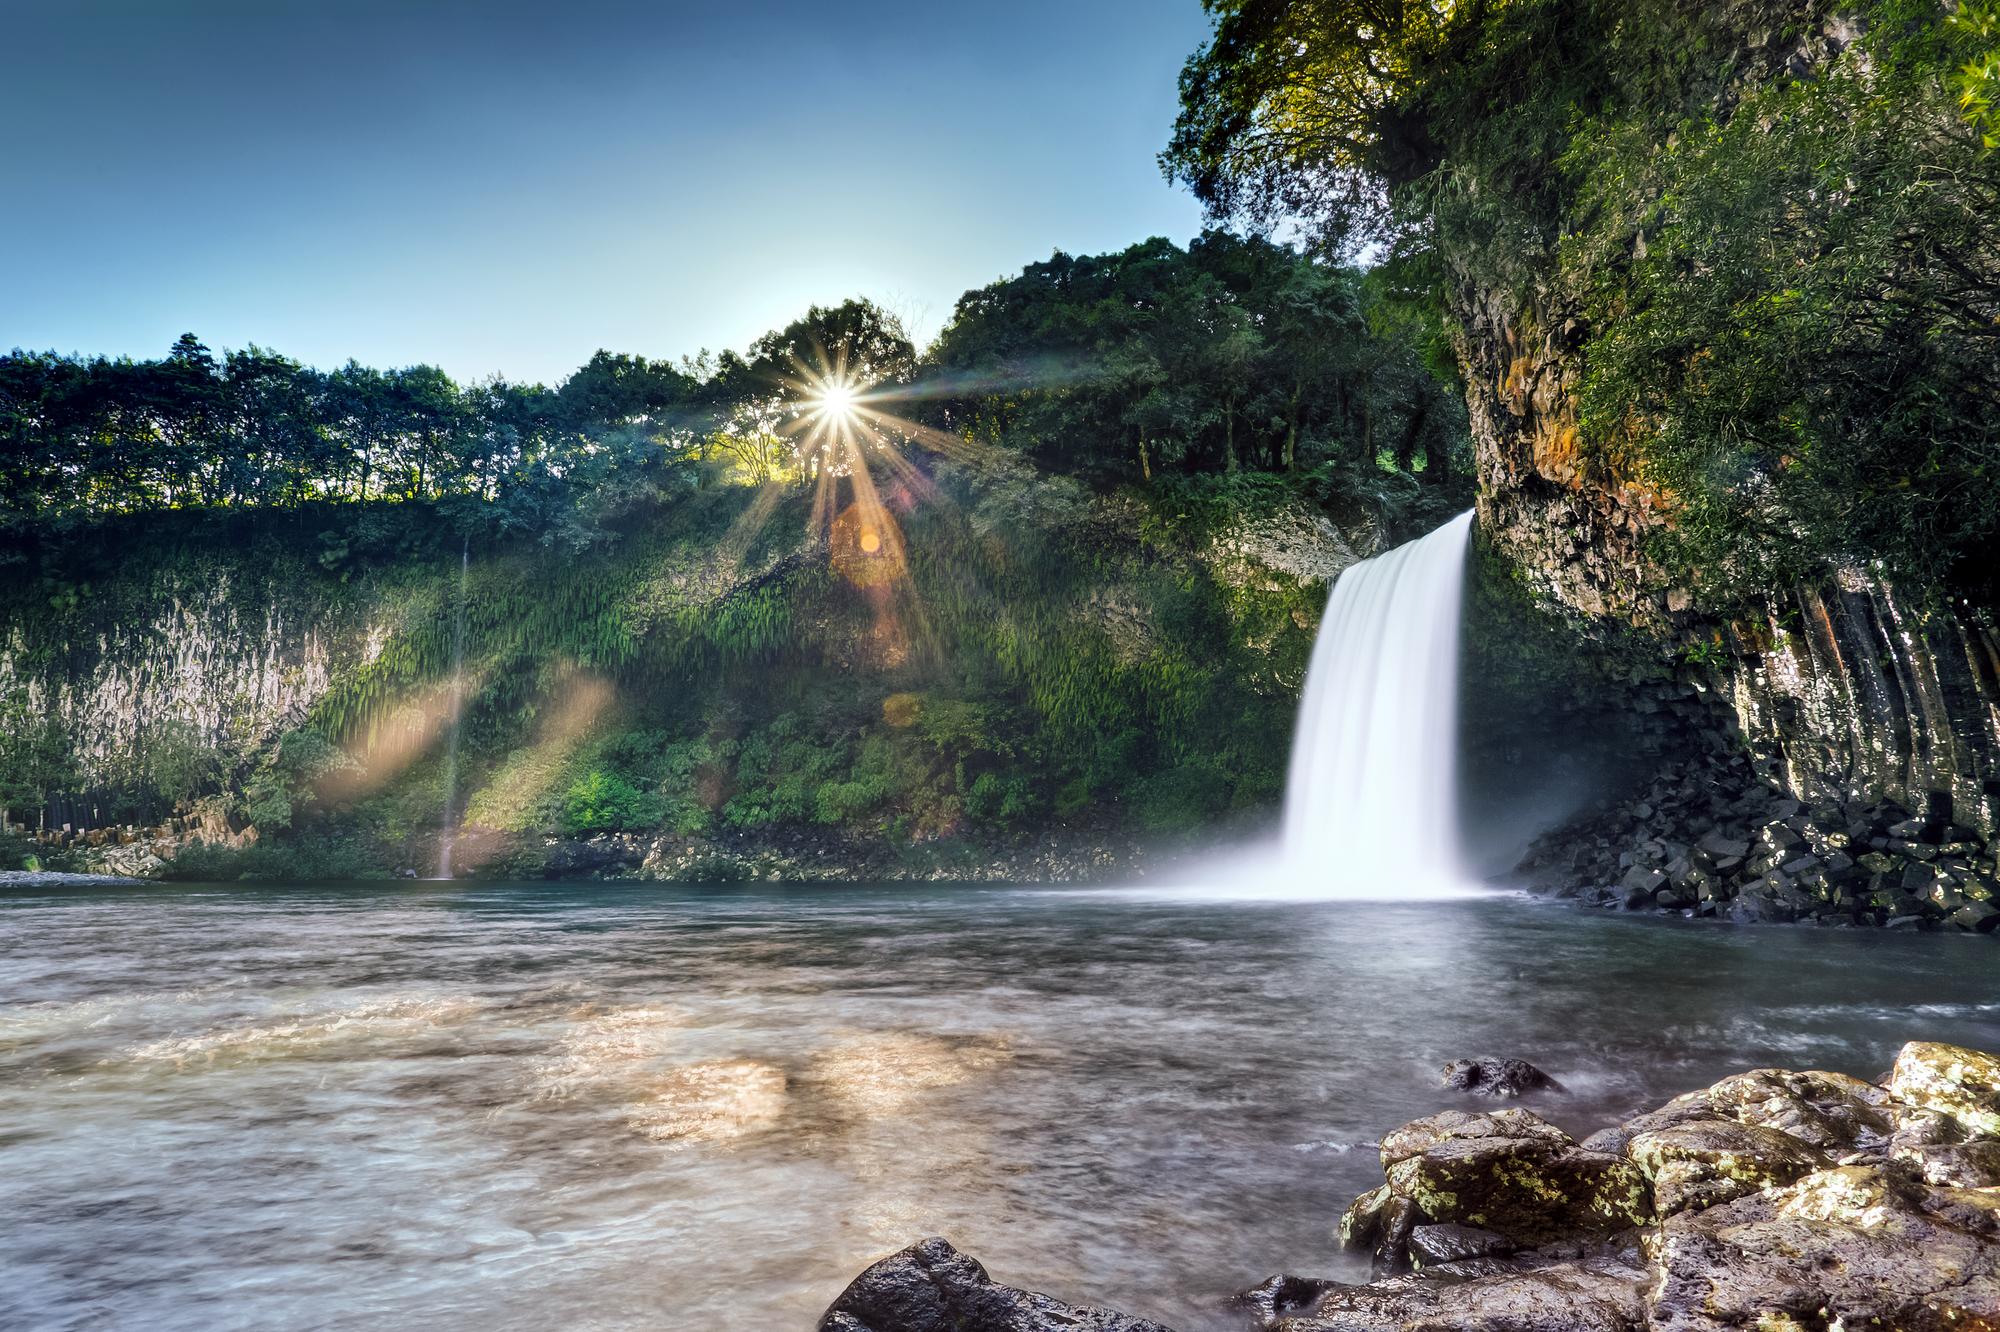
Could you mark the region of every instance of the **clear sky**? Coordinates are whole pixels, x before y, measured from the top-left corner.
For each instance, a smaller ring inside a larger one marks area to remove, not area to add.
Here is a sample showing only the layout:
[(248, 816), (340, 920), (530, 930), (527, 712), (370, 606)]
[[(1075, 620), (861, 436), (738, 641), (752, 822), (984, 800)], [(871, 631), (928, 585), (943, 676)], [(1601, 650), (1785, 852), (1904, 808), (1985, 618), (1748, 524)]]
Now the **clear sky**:
[(866, 294), (933, 335), (960, 293), (1061, 250), (1094, 253), (1160, 234), (1184, 241), (1200, 227), (1196, 203), (1163, 181), (1153, 160), (1172, 124), (1178, 68), (1208, 30), (1197, 0), (863, 0), (822, 4), (613, 0), (0, 0), (0, 346), (157, 356), (185, 329), (217, 348), (259, 343), (316, 365), (435, 363), (461, 378), (559, 379), (600, 346), (657, 356), (741, 345), (818, 303)]

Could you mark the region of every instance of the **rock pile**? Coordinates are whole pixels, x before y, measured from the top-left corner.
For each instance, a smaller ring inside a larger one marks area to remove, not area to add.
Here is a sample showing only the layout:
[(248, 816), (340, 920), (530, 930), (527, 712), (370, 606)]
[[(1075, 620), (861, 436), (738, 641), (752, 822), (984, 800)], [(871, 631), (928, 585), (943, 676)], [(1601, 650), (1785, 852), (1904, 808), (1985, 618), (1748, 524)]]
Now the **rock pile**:
[[(1525, 1109), (1444, 1112), (1403, 1126), (1382, 1139), (1383, 1184), (1350, 1206), (1338, 1230), (1342, 1244), (1372, 1250), (1377, 1277), (1365, 1285), (1289, 1275), (1272, 1277), (1237, 1300), (1244, 1324), (1268, 1332), (1784, 1332), (1866, 1327), (1921, 1332), (1993, 1332), (2000, 1327), (2000, 1057), (1957, 1047), (1911, 1042), (1880, 1085), (1836, 1073), (1766, 1069), (1737, 1074), (1579, 1141)], [(826, 1332), (1166, 1332), (1157, 1323), (994, 1284), (980, 1265), (934, 1238), (878, 1262), (842, 1294), (818, 1325)]]
[(1382, 1140), (1385, 1185), (1355, 1201), (1340, 1226), (1343, 1243), (1373, 1249), (1379, 1279), (1364, 1286), (1292, 1278), (1274, 1279), (1243, 1297), (1257, 1325), (1272, 1332), (1386, 1332), (1429, 1328), (1706, 1332), (1751, 1327), (1777, 1332), (1832, 1328), (2000, 1329), (2000, 1058), (1947, 1045), (1905, 1045), (1883, 1086), (1834, 1073), (1760, 1070), (1734, 1076), (1578, 1142), (1525, 1110), (1440, 1114), (1405, 1126)]
[(1863, 807), (1799, 802), (1756, 783), (1743, 791), (1743, 774), (1714, 759), (1684, 766), (1602, 817), (1544, 838), (1522, 866), (1535, 882), (1556, 893), (1595, 905), (1713, 917), (1740, 922), (1800, 922), (1993, 932), (2000, 927), (2000, 872), (1996, 872), (1995, 849), (1973, 829), (1953, 823), (1948, 801), (1919, 814), (1890, 803)]

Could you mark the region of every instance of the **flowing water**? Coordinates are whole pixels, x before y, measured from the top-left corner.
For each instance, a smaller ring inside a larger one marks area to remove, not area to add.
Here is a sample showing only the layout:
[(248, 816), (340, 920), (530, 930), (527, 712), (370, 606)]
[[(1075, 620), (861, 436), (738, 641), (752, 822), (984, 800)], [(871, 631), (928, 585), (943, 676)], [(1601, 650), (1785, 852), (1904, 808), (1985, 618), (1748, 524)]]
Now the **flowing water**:
[(1458, 656), (1465, 560), (1473, 516), (1469, 511), (1426, 536), (1347, 569), (1336, 581), (1314, 647), (1298, 719), (1287, 788), (1283, 850), (1285, 879), (1302, 895), (1421, 897), (1463, 892), (1470, 878), (1459, 857), (1457, 816)]
[(1580, 1131), (1743, 1067), (1776, 1063), (1877, 1075), (1913, 1036), (2000, 1048), (2000, 998), (1990, 940), (1731, 927), (1585, 914), (1506, 898), (1421, 904), (1203, 902), (1144, 895), (952, 886), (818, 890), (429, 885), (283, 889), (0, 890), (0, 1328), (127, 1329), (803, 1329), (866, 1262), (923, 1234), (947, 1234), (1004, 1278), (1155, 1315), (1186, 1331), (1222, 1325), (1214, 1301), (1279, 1269), (1357, 1277), (1329, 1237), (1341, 1207), (1380, 1176), (1370, 1145), (1387, 1127), (1463, 1100), (1436, 1087), (1438, 1064), (1457, 1055), (1523, 1055), (1570, 1086), (1532, 1107)]

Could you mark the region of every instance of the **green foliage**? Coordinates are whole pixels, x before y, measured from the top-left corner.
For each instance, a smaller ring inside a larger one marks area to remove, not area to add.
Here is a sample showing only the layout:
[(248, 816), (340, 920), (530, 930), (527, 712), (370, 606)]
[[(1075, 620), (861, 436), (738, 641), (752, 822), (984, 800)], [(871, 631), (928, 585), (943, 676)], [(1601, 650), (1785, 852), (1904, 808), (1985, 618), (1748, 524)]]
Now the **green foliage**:
[(23, 687), (15, 686), (0, 694), (0, 808), (29, 812), (40, 806), (51, 793), (70, 787), (78, 777), (72, 740), (53, 710), (39, 703)]
[(1137, 783), (1133, 793), (1136, 817), (1141, 827), (1156, 833), (1177, 833), (1212, 826), (1231, 808), (1232, 784), (1229, 778), (1209, 763), (1191, 762), (1148, 777)]
[(378, 849), (348, 837), (316, 837), (290, 842), (265, 840), (240, 848), (199, 841), (183, 847), (157, 876), (170, 881), (221, 883), (247, 881), (295, 883), (363, 880), (387, 877)]
[(1959, 93), (1959, 108), (1966, 121), (1980, 132), (1982, 144), (1989, 151), (2000, 147), (2000, 5), (1969, 0), (1960, 6), (1949, 22), (1979, 48), (1956, 72), (1954, 80)]
[(320, 783), (355, 766), (353, 758), (320, 733), (309, 728), (286, 731), (263, 758), (244, 786), (239, 812), (262, 831), (289, 828), (297, 811), (312, 800)]
[[(1583, 440), (1598, 477), (1653, 488), (1670, 520), (1657, 556), (1717, 608), (1847, 560), (1875, 562), (1921, 588), (1988, 583), (2000, 512), (1992, 500), (2000, 434), (2000, 155), (1992, 151), (2000, 21), (1989, 1), (1947, 6), (1932, 0), (1873, 0), (1836, 19), (1806, 0), (1758, 6), (1685, 6), (1662, 0), (1513, 0), (1485, 5), (1281, 4), (1209, 0), (1217, 31), (1183, 73), (1181, 117), (1164, 163), (1221, 218), (1300, 225), (1326, 247), (1376, 246), (1419, 311), (1483, 292), (1555, 315), (1579, 364)], [(1413, 345), (1437, 345), (1421, 318), (1404, 332)]]
[(659, 825), (664, 812), (660, 798), (641, 791), (617, 773), (594, 769), (571, 784), (564, 796), (561, 812), (561, 831), (568, 835), (650, 828)]
[(186, 807), (198, 796), (213, 790), (223, 774), (223, 755), (189, 724), (179, 719), (168, 719), (154, 728), (144, 747), (145, 778), (160, 795), (174, 807)]
[(1961, 585), (1991, 577), (1990, 552), (2000, 535), (2000, 273), (2000, 164), (1939, 110), (1938, 75), (1955, 47), (1943, 26), (1911, 28), (1910, 6), (1878, 5), (1878, 29), (1803, 79), (1772, 79), (1747, 90), (1730, 112), (1684, 121), (1668, 136), (1630, 119), (1580, 139), (1563, 164), (1579, 180), (1590, 226), (1577, 229), (1562, 251), (1569, 268), (1595, 275), (1591, 317), (1603, 329), (1590, 347), (1580, 397), (1585, 435), (1612, 463), (1672, 496), (1673, 517), (1659, 554), (1684, 579), (1726, 600), (1808, 577), (1831, 557), (1881, 562), (1919, 586)]
[(1250, 469), (1296, 471), (1336, 457), (1373, 462), (1382, 448), (1407, 472), (1423, 457), (1430, 480), (1446, 480), (1465, 430), (1455, 384), (1431, 375), (1417, 344), (1429, 331), (1368, 317), (1384, 303), (1381, 285), (1265, 240), (1211, 230), (1183, 249), (1161, 238), (1110, 255), (1075, 257), (1060, 253), (1010, 279), (965, 294), (928, 357), (932, 422), (985, 443), (1021, 450), (1043, 465), (1103, 482)]

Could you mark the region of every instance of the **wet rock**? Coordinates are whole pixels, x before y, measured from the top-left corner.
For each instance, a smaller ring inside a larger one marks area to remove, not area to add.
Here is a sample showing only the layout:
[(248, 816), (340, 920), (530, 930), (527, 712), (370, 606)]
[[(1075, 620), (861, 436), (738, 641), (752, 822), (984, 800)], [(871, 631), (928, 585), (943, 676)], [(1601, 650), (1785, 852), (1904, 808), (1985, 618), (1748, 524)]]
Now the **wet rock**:
[(1416, 1226), (1408, 1238), (1407, 1248), (1413, 1263), (1421, 1269), (1462, 1262), (1467, 1259), (1502, 1257), (1516, 1252), (1518, 1246), (1505, 1237), (1491, 1231), (1455, 1223), (1438, 1223)]
[(1888, 1111), (1889, 1095), (1882, 1088), (1847, 1075), (1827, 1072), (1761, 1069), (1727, 1077), (1706, 1091), (1707, 1101), (1719, 1116), (1780, 1131), (1822, 1150), (1839, 1153), (1865, 1145), (1879, 1145), (1893, 1129)]
[(1966, 1048), (1926, 1042), (1910, 1042), (1901, 1049), (1889, 1080), (1889, 1092), (1900, 1102), (1945, 1114), (1970, 1133), (1986, 1136), (2000, 1136), (2000, 1057)]
[(1513, 1098), (1530, 1091), (1543, 1090), (1562, 1091), (1560, 1082), (1527, 1061), (1512, 1058), (1500, 1059), (1483, 1058), (1471, 1060), (1456, 1060), (1446, 1064), (1442, 1072), (1442, 1086), (1495, 1098)]
[(1790, 1182), (1831, 1164), (1823, 1155), (1779, 1129), (1724, 1120), (1704, 1120), (1641, 1133), (1631, 1139), (1625, 1151), (1652, 1183), (1654, 1211), (1662, 1217), (1716, 1205)]
[(2000, 1185), (2000, 1142), (1989, 1139), (1966, 1143), (1938, 1143), (1911, 1145), (1895, 1149), (1893, 1158), (1912, 1167), (1926, 1184), (1958, 1188), (1984, 1189)]
[(1049, 1296), (994, 1284), (983, 1267), (941, 1238), (929, 1238), (869, 1266), (835, 1301), (818, 1324), (819, 1332), (1057, 1332), (1171, 1332), (1157, 1322), (1109, 1311), (1071, 1305)]
[(1273, 1329), (1286, 1319), (1308, 1312), (1328, 1292), (1342, 1284), (1328, 1280), (1279, 1274), (1236, 1296), (1233, 1302), (1247, 1311), (1256, 1327), (1263, 1329)]
[(1380, 1228), (1373, 1253), (1372, 1270), (1378, 1274), (1393, 1274), (1408, 1270), (1411, 1265), (1409, 1241), (1416, 1227), (1426, 1219), (1419, 1205), (1407, 1197), (1393, 1195), (1382, 1211)]
[(1680, 1095), (1660, 1108), (1592, 1134), (1581, 1143), (1585, 1150), (1613, 1154), (1622, 1154), (1631, 1139), (1638, 1134), (1667, 1128), (1686, 1123), (1713, 1119), (1719, 1117), (1705, 1090)]
[(1715, 1332), (1723, 1328), (1792, 1329), (1871, 1326), (1910, 1329), (1976, 1328), (2000, 1318), (2000, 1245), (1923, 1214), (1921, 1195), (1874, 1169), (1847, 1167), (1808, 1175), (1789, 1188), (1669, 1217), (1649, 1244), (1659, 1274), (1648, 1300), (1647, 1325), (1663, 1332)]
[(1582, 1150), (1560, 1129), (1523, 1110), (1476, 1115), (1449, 1112), (1414, 1122), (1385, 1137), (1382, 1150), (1389, 1187), (1399, 1196), (1413, 1200), (1432, 1221), (1465, 1223), (1494, 1231), (1516, 1242), (1530, 1245), (1566, 1235), (1611, 1233), (1651, 1220), (1650, 1186), (1637, 1168), (1620, 1157)]
[(1350, 1249), (1373, 1248), (1381, 1235), (1385, 1213), (1395, 1196), (1391, 1189), (1385, 1184), (1356, 1198), (1345, 1211), (1335, 1233), (1341, 1247)]
[(1336, 1286), (1326, 1291), (1311, 1313), (1281, 1323), (1282, 1332), (1475, 1332), (1633, 1332), (1642, 1326), (1644, 1272), (1616, 1261), (1598, 1260), (1462, 1279), (1406, 1277), (1364, 1286)]

